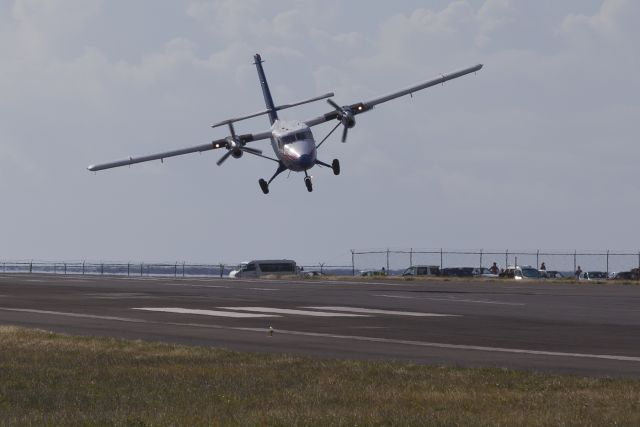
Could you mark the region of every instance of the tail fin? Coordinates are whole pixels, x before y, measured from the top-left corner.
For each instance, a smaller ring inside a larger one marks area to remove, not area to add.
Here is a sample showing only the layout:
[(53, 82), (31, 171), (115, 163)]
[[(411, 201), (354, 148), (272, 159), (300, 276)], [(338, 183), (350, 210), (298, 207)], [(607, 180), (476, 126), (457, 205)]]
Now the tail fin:
[(276, 109), (270, 91), (266, 78), (262, 65), (262, 61), (260, 55), (256, 54), (254, 57), (256, 68), (258, 73), (265, 102), (271, 124), (273, 124), (278, 118)]

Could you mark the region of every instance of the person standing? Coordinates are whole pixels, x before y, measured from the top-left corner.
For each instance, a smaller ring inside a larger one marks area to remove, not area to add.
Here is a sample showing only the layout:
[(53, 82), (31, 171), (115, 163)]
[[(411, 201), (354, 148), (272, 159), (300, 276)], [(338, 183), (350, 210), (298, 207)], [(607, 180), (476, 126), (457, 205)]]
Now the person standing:
[(539, 269), (540, 270), (546, 271), (546, 269), (545, 262), (542, 262)]
[(492, 273), (490, 274), (498, 275), (499, 273), (499, 269), (496, 263), (497, 262), (493, 262), (493, 264), (489, 269), (489, 271)]
[(580, 266), (578, 265), (576, 272), (575, 271), (576, 279), (578, 279), (579, 281), (581, 274), (582, 276), (582, 270)]

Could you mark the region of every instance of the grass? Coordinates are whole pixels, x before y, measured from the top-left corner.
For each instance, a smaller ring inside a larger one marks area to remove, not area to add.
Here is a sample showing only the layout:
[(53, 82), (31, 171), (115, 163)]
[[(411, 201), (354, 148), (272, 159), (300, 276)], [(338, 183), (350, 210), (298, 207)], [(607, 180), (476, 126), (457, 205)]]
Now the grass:
[(486, 426), (507, 425), (540, 426), (640, 425), (640, 381), (631, 379), (587, 378), (496, 369), (471, 369), (425, 366), (393, 362), (337, 361), (280, 355), (240, 353), (217, 349), (102, 338), (74, 337), (14, 327), (0, 327), (0, 425), (306, 425), (311, 426), (342, 425), (467, 425)]

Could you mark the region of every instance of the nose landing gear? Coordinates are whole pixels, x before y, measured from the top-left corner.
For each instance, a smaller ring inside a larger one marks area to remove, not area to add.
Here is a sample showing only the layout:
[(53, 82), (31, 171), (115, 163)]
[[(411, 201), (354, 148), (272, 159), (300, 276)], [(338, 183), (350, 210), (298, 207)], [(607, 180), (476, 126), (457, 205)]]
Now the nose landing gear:
[(312, 181), (310, 175), (309, 177), (306, 171), (305, 172), (305, 176), (304, 180), (306, 188), (307, 188), (308, 192), (312, 192), (313, 190)]

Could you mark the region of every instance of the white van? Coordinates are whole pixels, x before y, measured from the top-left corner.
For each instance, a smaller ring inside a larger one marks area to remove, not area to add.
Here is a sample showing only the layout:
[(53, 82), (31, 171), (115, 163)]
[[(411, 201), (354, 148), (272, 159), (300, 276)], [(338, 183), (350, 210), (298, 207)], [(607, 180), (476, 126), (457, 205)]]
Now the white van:
[(240, 270), (233, 276), (236, 278), (257, 278), (266, 275), (294, 275), (298, 273), (298, 270), (295, 261), (283, 259), (284, 260), (254, 260), (240, 266)]

